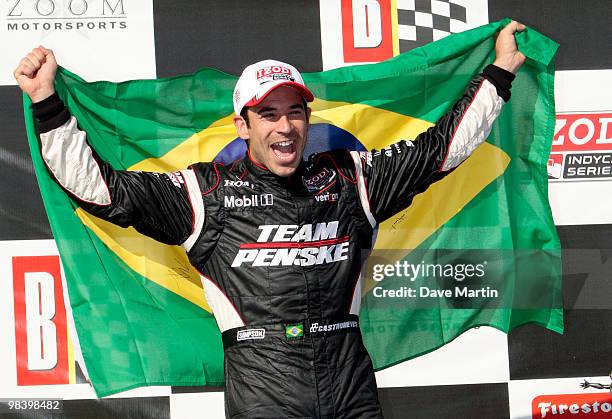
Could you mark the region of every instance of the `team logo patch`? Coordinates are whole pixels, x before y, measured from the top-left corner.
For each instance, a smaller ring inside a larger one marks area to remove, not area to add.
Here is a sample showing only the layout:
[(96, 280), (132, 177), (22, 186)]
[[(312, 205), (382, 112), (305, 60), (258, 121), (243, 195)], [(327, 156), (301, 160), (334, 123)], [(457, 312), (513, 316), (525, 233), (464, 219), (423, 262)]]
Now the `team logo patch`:
[(318, 191), (322, 189), (326, 186), (334, 181), (336, 177), (336, 172), (324, 167), (322, 171), (315, 175), (307, 178), (303, 177), (303, 183), (309, 192), (314, 192)]
[(346, 235), (338, 237), (339, 221), (328, 222), (300, 225), (265, 225), (257, 227), (260, 232), (256, 242), (242, 243), (232, 263), (232, 268), (238, 268), (244, 265), (256, 267), (273, 266), (312, 266), (340, 262), (348, 259), (350, 238)]
[(295, 324), (290, 324), (285, 326), (285, 333), (286, 337), (291, 339), (296, 338), (302, 337), (303, 335), (303, 324), (301, 323), (297, 323)]
[(236, 341), (240, 341), (258, 339), (263, 339), (265, 336), (265, 329), (247, 329), (243, 330), (238, 330), (237, 335)]

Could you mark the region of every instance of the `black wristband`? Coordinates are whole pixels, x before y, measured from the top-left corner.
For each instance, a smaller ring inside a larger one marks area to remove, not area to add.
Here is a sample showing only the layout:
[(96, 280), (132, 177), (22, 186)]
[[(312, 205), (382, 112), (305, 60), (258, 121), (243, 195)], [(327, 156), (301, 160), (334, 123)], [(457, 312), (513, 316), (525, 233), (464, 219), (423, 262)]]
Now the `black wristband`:
[(70, 114), (56, 91), (54, 94), (39, 102), (31, 104), (31, 108), (36, 119), (38, 131), (40, 133), (47, 132), (60, 126), (67, 122), (70, 118)]
[(502, 68), (492, 64), (490, 64), (483, 70), (483, 74), (487, 80), (488, 80), (496, 87), (498, 95), (506, 102), (510, 99), (511, 95), (511, 83), (516, 78), (514, 74)]

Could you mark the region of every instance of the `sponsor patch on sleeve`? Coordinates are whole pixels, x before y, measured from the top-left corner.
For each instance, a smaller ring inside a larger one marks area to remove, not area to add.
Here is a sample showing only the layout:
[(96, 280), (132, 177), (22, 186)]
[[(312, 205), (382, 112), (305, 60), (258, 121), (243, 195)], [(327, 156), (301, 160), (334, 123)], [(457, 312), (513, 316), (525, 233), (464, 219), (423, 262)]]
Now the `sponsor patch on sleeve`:
[(182, 175), (179, 171), (175, 171), (177, 172), (167, 173), (166, 175), (176, 187), (181, 188), (185, 183), (184, 179)]
[(237, 332), (237, 336), (236, 340), (239, 341), (258, 339), (262, 339), (265, 338), (265, 329), (259, 328), (255, 329), (248, 329), (240, 330)]

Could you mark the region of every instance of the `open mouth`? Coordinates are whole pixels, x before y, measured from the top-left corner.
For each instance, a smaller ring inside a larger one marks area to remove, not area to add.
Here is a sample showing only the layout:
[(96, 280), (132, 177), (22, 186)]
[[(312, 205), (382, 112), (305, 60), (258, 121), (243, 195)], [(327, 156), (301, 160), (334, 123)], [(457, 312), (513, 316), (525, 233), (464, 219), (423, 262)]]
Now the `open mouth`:
[(282, 162), (290, 162), (294, 160), (296, 156), (297, 152), (296, 144), (294, 140), (286, 140), (280, 142), (274, 143), (270, 146), (276, 159)]

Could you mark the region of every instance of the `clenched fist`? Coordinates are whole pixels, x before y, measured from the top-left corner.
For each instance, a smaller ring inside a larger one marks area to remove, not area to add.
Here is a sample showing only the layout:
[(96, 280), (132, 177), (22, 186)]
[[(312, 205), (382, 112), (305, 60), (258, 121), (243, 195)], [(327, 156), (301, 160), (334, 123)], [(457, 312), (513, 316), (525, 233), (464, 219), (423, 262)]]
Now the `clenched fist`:
[(516, 32), (520, 32), (525, 29), (525, 25), (512, 20), (509, 24), (500, 31), (497, 37), (495, 46), (496, 58), (493, 64), (515, 74), (525, 61), (526, 58), (524, 54), (518, 51), (514, 35)]
[(20, 88), (29, 96), (33, 103), (40, 102), (55, 93), (54, 82), (57, 69), (57, 63), (54, 55), (52, 51), (41, 46), (35, 48), (21, 60), (14, 72), (14, 76)]

